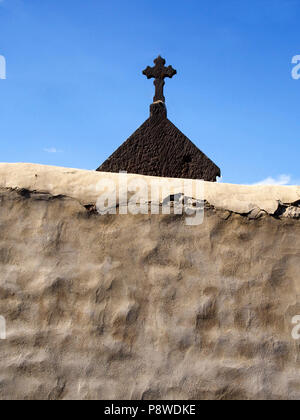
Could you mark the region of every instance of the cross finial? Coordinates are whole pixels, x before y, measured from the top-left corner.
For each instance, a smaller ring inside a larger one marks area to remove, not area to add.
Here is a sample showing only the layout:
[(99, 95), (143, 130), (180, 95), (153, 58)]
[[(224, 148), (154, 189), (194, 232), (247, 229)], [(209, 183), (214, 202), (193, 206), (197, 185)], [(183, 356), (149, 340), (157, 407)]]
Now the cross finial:
[(164, 79), (167, 77), (172, 78), (178, 72), (172, 68), (172, 66), (165, 67), (166, 61), (160, 56), (154, 60), (155, 66), (153, 67), (148, 67), (142, 72), (148, 79), (155, 78), (154, 84), (155, 86), (155, 91), (154, 102), (160, 101), (165, 102), (165, 98), (163, 92), (163, 90), (165, 83)]

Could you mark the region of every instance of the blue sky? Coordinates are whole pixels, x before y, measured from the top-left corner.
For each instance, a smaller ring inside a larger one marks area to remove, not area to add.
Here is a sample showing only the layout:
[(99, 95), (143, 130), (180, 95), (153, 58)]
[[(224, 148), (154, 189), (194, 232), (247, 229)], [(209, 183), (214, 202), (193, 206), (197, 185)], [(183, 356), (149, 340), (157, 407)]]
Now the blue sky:
[(0, 80), (0, 162), (30, 162), (95, 170), (147, 117), (154, 92), (153, 84), (142, 75), (141, 71), (160, 53), (179, 73), (171, 80), (167, 79), (165, 92), (169, 119), (176, 125), (202, 150), (222, 168), (223, 182), (252, 184), (266, 180), (283, 184), (300, 183), (299, 157), (300, 147), (300, 81), (292, 78), (292, 57), (300, 54), (300, 0), (164, 0), (110, 0), (0, 0), (0, 54), (6, 58), (6, 80)]

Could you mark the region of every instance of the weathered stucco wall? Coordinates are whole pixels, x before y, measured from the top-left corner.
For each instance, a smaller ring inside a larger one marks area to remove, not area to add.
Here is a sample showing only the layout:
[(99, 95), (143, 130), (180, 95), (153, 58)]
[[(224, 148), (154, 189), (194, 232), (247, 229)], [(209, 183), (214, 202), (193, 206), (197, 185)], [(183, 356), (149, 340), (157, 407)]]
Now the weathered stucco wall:
[[(247, 200), (248, 187), (213, 185), (206, 190), (206, 197), (212, 198), (206, 206), (204, 224), (197, 226), (186, 226), (184, 216), (164, 215), (114, 215), (100, 216), (85, 204), (92, 204), (90, 196), (84, 204), (90, 185), (84, 177), (73, 184), (61, 169), (29, 165), (0, 165), (0, 313), (7, 321), (7, 339), (0, 341), (0, 399), (25, 398), (52, 399), (243, 399), (300, 399), (300, 342), (292, 338), (292, 318), (300, 313), (300, 280), (299, 273), (300, 251), (299, 187), (258, 189), (257, 193), (252, 189)], [(224, 202), (212, 203), (214, 195), (209, 188), (216, 189), (215, 201), (223, 194)], [(35, 189), (31, 184), (30, 177), (38, 180)], [(79, 171), (87, 176), (94, 177), (94, 172)], [(243, 214), (236, 213), (239, 201)], [(61, 189), (58, 196), (54, 190), (59, 184)], [(268, 214), (267, 205), (275, 210)]]

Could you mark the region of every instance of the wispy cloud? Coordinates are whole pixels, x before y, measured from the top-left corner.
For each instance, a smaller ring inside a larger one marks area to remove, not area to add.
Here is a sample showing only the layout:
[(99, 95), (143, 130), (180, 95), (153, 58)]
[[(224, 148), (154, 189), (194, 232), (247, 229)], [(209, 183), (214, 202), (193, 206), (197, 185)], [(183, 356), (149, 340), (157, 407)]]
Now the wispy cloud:
[(274, 178), (270, 176), (263, 180), (253, 184), (254, 185), (277, 185), (281, 186), (286, 185), (291, 185), (293, 182), (292, 177), (289, 175), (283, 174)]
[(55, 147), (50, 147), (52, 148), (46, 148), (42, 149), (45, 151), (43, 152), (49, 153), (53, 153), (51, 154), (57, 153), (61, 153), (64, 151), (56, 149)]

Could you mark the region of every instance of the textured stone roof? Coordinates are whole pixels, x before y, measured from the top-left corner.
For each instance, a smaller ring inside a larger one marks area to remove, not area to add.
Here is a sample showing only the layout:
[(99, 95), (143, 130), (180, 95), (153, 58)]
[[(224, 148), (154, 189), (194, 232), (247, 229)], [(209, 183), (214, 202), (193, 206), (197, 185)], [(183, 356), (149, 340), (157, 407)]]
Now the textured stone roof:
[(221, 176), (221, 172), (219, 168), (182, 133), (172, 122), (168, 120), (165, 105), (163, 102), (158, 102), (151, 105), (151, 113), (150, 118), (143, 123), (141, 127), (118, 148), (97, 170), (103, 172), (113, 172), (126, 171), (130, 173), (151, 176), (192, 179), (201, 179), (207, 181), (216, 181), (216, 178)]

